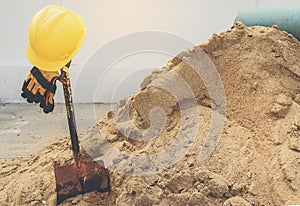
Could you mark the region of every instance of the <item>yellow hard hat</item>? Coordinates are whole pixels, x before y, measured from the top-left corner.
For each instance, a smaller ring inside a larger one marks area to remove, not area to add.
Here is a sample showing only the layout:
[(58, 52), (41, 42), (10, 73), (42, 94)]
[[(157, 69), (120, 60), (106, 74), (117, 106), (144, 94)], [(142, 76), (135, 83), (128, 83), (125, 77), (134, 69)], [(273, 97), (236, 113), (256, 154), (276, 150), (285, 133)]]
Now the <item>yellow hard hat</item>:
[(57, 71), (64, 67), (75, 55), (78, 51), (83, 42), (85, 35), (85, 26), (81, 17), (76, 13), (63, 7), (54, 5), (49, 5), (37, 12), (32, 19), (29, 28), (29, 39), (27, 51), (27, 58), (33, 65), (44, 71)]

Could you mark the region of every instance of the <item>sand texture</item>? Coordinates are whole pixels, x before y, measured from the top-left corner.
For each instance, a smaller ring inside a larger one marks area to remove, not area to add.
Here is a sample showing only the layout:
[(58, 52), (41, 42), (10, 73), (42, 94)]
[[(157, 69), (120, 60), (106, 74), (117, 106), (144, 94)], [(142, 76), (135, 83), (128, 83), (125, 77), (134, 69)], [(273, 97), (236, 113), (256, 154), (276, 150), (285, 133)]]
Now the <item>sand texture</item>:
[[(259, 26), (247, 27), (238, 22), (226, 32), (215, 34), (205, 43), (182, 52), (168, 62), (164, 68), (156, 70), (141, 83), (141, 89), (126, 99), (120, 101), (113, 110), (108, 112), (105, 118), (101, 120), (81, 138), (81, 143), (89, 155), (97, 160), (102, 160), (110, 171), (111, 185), (111, 194), (94, 192), (65, 200), (61, 205), (183, 205), (239, 206), (284, 205), (300, 204), (300, 42), (290, 34), (274, 28), (268, 28)], [(72, 158), (68, 138), (66, 137), (47, 147), (43, 152), (29, 157), (10, 160), (0, 160), (0, 205), (56, 205), (54, 166), (70, 163)], [(219, 76), (210, 72), (215, 68)]]

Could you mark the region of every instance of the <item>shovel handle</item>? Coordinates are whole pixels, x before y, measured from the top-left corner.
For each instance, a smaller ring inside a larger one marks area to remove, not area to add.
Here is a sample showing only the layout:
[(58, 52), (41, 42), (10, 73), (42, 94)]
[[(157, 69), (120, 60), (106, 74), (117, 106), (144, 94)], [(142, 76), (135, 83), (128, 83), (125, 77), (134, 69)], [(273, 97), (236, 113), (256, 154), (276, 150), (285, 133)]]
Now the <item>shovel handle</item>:
[(71, 140), (72, 150), (75, 157), (79, 156), (79, 152), (80, 152), (78, 137), (77, 133), (75, 117), (73, 104), (71, 87), (70, 76), (68, 71), (61, 71), (66, 73), (64, 75), (63, 89), (64, 93), (65, 103), (67, 114), (68, 123)]

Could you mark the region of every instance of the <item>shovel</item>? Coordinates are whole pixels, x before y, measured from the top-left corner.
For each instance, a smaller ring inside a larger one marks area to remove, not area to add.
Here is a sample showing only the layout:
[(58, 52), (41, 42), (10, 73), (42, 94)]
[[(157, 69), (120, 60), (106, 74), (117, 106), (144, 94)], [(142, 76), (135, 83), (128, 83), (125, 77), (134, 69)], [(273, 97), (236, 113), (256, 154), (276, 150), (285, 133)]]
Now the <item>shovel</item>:
[(103, 162), (99, 163), (95, 161), (83, 161), (80, 151), (75, 119), (72, 98), (71, 85), (70, 81), (69, 72), (62, 69), (62, 78), (60, 78), (63, 83), (63, 88), (67, 113), (68, 124), (70, 133), (73, 156), (74, 161), (71, 165), (59, 166), (54, 169), (56, 181), (57, 204), (59, 204), (69, 197), (73, 197), (84, 193), (90, 192), (95, 190), (101, 192), (110, 192), (110, 181), (108, 171), (104, 166)]

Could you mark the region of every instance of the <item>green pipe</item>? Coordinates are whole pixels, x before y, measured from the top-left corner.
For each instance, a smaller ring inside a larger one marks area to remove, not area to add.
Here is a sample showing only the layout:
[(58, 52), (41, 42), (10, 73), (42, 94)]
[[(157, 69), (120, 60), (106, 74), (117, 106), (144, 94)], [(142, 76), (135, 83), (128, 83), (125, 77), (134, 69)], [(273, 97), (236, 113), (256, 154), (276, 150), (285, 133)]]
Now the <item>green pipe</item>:
[(296, 6), (290, 7), (284, 6), (286, 7), (259, 7), (255, 8), (241, 9), (235, 19), (235, 22), (239, 21), (243, 22), (247, 26), (263, 26), (270, 27), (275, 24), (278, 25), (280, 30), (283, 30), (294, 35), (300, 41), (300, 5)]

